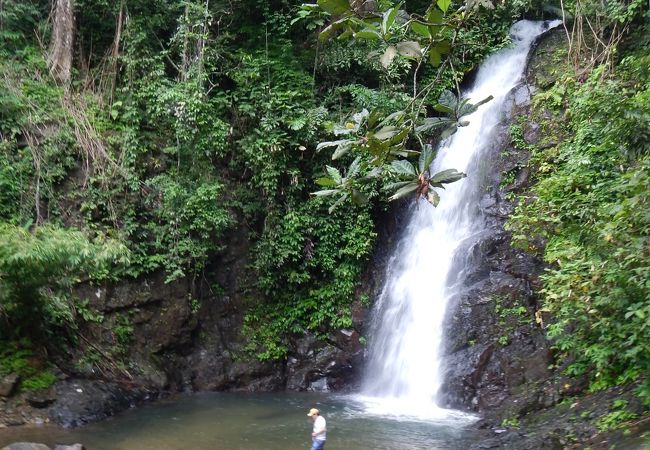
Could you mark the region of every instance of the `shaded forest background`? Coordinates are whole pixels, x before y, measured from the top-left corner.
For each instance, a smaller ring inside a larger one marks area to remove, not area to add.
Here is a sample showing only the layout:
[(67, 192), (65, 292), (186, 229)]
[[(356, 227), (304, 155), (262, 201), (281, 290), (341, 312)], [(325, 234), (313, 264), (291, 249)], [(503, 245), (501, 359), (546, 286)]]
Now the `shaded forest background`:
[[(536, 1), (436, 3), (454, 25), (443, 31), (452, 44), (442, 63), (421, 66), (406, 53), (382, 62), (387, 43), (380, 39), (318, 39), (332, 19), (329, 4), (307, 11), (297, 2), (268, 1), (94, 0), (2, 1), (0, 7), (0, 375), (22, 370), (25, 389), (44, 387), (55, 380), (48, 368), (32, 368), (27, 361), (32, 354), (54, 354), (58, 346), (76, 346), (76, 331), (85, 321), (102, 322), (102, 315), (72, 295), (76, 283), (101, 283), (140, 278), (163, 272), (168, 282), (182, 278), (198, 281), (228, 244), (227, 235), (244, 227), (255, 241), (250, 271), (251, 290), (262, 292), (265, 299), (250, 304), (245, 329), (251, 352), (261, 359), (285, 358), (288, 336), (308, 331), (325, 336), (329, 330), (351, 326), (351, 300), (363, 295), (358, 286), (375, 245), (378, 225), (389, 209), (381, 179), (366, 183), (361, 190), (365, 201), (346, 200), (330, 213), (330, 198), (312, 195), (332, 164), (344, 171), (360, 152), (359, 148), (332, 161), (332, 150), (316, 149), (335, 135), (338, 126), (355, 126), (354, 115), (365, 109), (385, 116), (408, 107), (418, 86), (432, 81), (421, 117), (437, 116), (436, 103), (445, 90), (455, 91), (486, 56), (508, 44), (507, 29), (519, 18), (566, 18), (569, 53), (554, 61), (559, 75), (533, 100), (536, 110), (549, 121), (554, 144), (531, 150), (538, 182), (510, 220), (514, 243), (545, 258), (549, 267), (542, 280), (549, 337), (556, 346), (558, 363), (575, 376), (588, 375), (593, 389), (637, 381), (642, 398), (650, 398), (646, 377), (650, 370), (650, 158), (650, 114), (647, 4), (643, 2), (574, 0), (552, 6)], [(412, 0), (401, 7), (424, 17), (433, 4)], [(426, 38), (414, 28), (400, 32), (416, 43)], [(396, 5), (380, 2), (371, 8), (380, 15)], [(127, 318), (119, 332), (128, 341), (129, 327)], [(198, 311), (197, 298), (186, 299)]]

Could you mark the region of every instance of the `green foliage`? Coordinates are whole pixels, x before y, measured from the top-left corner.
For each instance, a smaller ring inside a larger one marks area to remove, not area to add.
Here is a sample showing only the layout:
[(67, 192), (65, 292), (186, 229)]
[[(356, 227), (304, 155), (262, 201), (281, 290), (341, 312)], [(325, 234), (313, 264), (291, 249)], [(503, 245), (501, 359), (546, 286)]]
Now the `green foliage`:
[(257, 249), (257, 268), (259, 275), (259, 286), (273, 302), (254, 305), (246, 320), (247, 331), (251, 335), (249, 350), (256, 351), (261, 359), (276, 359), (286, 356), (288, 337), (308, 331), (318, 335), (327, 335), (329, 330), (352, 326), (350, 307), (357, 290), (359, 277), (374, 243), (374, 228), (367, 206), (356, 207), (353, 214), (338, 210), (331, 214), (327, 214), (325, 206), (320, 199), (314, 199), (281, 216), (273, 216)]
[(0, 330), (0, 338), (11, 338), (17, 335), (43, 337), (43, 333), (51, 331), (52, 326), (74, 326), (76, 314), (73, 302), (69, 298), (70, 289), (79, 280), (81, 275), (100, 276), (104, 273), (107, 265), (118, 263), (127, 263), (127, 253), (123, 245), (118, 242), (98, 236), (92, 241), (78, 231), (70, 230), (49, 226), (38, 227), (32, 232), (20, 227), (0, 223), (0, 320), (3, 326)]
[(0, 378), (13, 373), (18, 375), (20, 380), (19, 389), (24, 390), (37, 390), (46, 388), (52, 385), (56, 380), (54, 374), (48, 369), (39, 368), (39, 364), (32, 350), (30, 348), (32, 344), (24, 339), (19, 343), (8, 341), (0, 340)]
[[(292, 334), (306, 329), (324, 337), (331, 329), (350, 325), (349, 305), (357, 294), (358, 282), (374, 240), (373, 212), (385, 186), (396, 182), (435, 203), (438, 188), (463, 176), (458, 173), (428, 174), (431, 138), (463, 124), (461, 108), (471, 106), (446, 92), (444, 99), (454, 103), (444, 110), (443, 92), (453, 87), (481, 59), (500, 44), (513, 16), (527, 9), (523, 1), (490, 9), (481, 1), (464, 12), (447, 0), (413, 5), (412, 15), (401, 11), (403, 6), (382, 2), (376, 16), (359, 14), (345, 2), (326, 0), (296, 11), (296, 3), (171, 1), (167, 2), (77, 0), (73, 78), (70, 86), (60, 86), (51, 79), (43, 49), (48, 46), (50, 3), (4, 0), (0, 12), (0, 244), (0, 337), (19, 335), (47, 336), (83, 321), (101, 323), (105, 318), (88, 303), (75, 300), (69, 293), (78, 280), (99, 279), (117, 281), (163, 271), (167, 280), (202, 278), (225, 247), (231, 234), (244, 234), (252, 240), (250, 289), (265, 293), (246, 319), (252, 347), (262, 349), (261, 358), (281, 357)], [(310, 197), (315, 181), (329, 185), (340, 202), (331, 216), (323, 199)], [(337, 147), (336, 167), (318, 144), (333, 134), (353, 144)], [(129, 343), (132, 325), (125, 319), (115, 325), (115, 349), (119, 354)], [(341, 38), (317, 42), (319, 32), (355, 36), (355, 46)], [(200, 299), (191, 299), (190, 307), (198, 313)], [(90, 351), (88, 361), (101, 358)]]
[(648, 137), (650, 130), (650, 61), (643, 49), (631, 51), (618, 65), (616, 76), (603, 77), (604, 67), (597, 68), (583, 84), (569, 84), (566, 98), (568, 139), (552, 152), (536, 150), (532, 162), (545, 169), (532, 193), (520, 203), (509, 224), (515, 242), (524, 248), (539, 249), (539, 242), (546, 242), (544, 256), (550, 267), (543, 276), (544, 311), (551, 312), (553, 320), (547, 330), (562, 358), (573, 360), (566, 371), (572, 375), (588, 374), (593, 390), (637, 380), (644, 382), (639, 393), (650, 401), (647, 375), (650, 371), (650, 270), (647, 248), (650, 229), (650, 151)]
[(504, 427), (513, 428), (517, 429), (521, 427), (520, 421), (518, 418), (514, 417), (515, 418), (506, 418), (502, 420), (501, 425)]
[(615, 400), (611, 408), (611, 412), (599, 418), (597, 423), (597, 427), (600, 432), (605, 432), (621, 428), (626, 422), (636, 419), (638, 415), (631, 411), (627, 410), (628, 402), (625, 400)]
[(114, 344), (113, 349), (114, 353), (124, 353), (131, 342), (133, 337), (133, 326), (127, 315), (119, 315), (112, 329), (114, 337)]

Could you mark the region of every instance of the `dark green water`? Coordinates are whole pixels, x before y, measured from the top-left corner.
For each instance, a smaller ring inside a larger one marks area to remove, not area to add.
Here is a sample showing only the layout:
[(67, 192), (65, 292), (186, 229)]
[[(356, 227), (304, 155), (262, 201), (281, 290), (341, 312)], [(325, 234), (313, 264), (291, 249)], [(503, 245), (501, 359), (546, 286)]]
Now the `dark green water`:
[(363, 404), (350, 397), (308, 394), (246, 394), (212, 393), (183, 396), (157, 402), (124, 413), (111, 419), (74, 430), (63, 430), (50, 426), (0, 429), (0, 447), (9, 443), (19, 441), (41, 442), (48, 444), (81, 442), (90, 450), (166, 450), (170, 449), (223, 450), (279, 450), (308, 449), (310, 444), (311, 423), (305, 415), (311, 406), (319, 407), (327, 420), (328, 430), (327, 450), (464, 450), (475, 437), (467, 427), (471, 422), (458, 417), (428, 421), (408, 420), (368, 414)]

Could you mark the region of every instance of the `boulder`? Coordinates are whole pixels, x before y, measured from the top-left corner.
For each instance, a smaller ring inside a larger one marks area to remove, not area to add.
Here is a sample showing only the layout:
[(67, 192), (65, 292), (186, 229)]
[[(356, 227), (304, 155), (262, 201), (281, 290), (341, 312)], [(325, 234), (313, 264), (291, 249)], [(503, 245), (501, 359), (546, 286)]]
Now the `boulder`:
[(27, 393), (25, 398), (30, 405), (35, 408), (44, 408), (55, 402), (57, 398), (55, 389), (52, 385), (52, 387), (45, 389), (34, 391)]
[(0, 449), (1, 450), (52, 450), (46, 445), (38, 443), (19, 442), (17, 443), (13, 443)]
[(128, 389), (114, 383), (91, 380), (65, 380), (56, 385), (57, 400), (50, 408), (48, 412), (50, 419), (54, 422), (64, 427), (69, 428), (78, 426), (97, 421), (102, 420), (128, 408), (145, 399), (148, 392), (142, 389), (132, 387)]
[(19, 381), (19, 376), (16, 374), (10, 374), (0, 379), (0, 397), (7, 397), (11, 396)]
[(85, 450), (84, 445), (77, 443), (74, 444), (70, 445), (56, 445), (54, 449), (55, 450)]

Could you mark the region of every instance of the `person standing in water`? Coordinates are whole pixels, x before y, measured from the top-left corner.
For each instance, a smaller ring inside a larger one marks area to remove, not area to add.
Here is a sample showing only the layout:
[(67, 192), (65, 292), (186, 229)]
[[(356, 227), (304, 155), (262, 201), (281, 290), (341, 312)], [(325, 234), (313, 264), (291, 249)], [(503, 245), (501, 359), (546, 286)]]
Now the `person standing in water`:
[(326, 439), (326, 421), (324, 417), (320, 415), (320, 411), (316, 408), (312, 408), (307, 415), (313, 422), (312, 441), (312, 445), (310, 450), (323, 450), (325, 445)]

